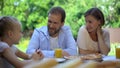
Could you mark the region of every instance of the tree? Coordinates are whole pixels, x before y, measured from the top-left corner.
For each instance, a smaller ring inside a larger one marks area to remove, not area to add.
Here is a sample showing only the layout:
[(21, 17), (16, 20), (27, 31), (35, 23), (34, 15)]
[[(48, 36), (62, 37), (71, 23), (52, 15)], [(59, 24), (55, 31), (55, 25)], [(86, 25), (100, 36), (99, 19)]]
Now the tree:
[(72, 30), (72, 32), (75, 38), (77, 37), (77, 34), (79, 29), (83, 24), (84, 26), (85, 21), (84, 20), (84, 14), (89, 8), (93, 7), (97, 7), (102, 10), (106, 19), (106, 23), (104, 27), (120, 27), (120, 1), (118, 0), (0, 0), (0, 14), (1, 16), (5, 15), (14, 16), (22, 22), (23, 27), (23, 31), (27, 33), (29, 33), (29, 30), (39, 27), (44, 26), (42, 25), (46, 25), (47, 21), (47, 15), (48, 15), (47, 13), (50, 8), (54, 6), (60, 6), (65, 9), (67, 15), (66, 19), (66, 23), (64, 24), (69, 25), (70, 25)]

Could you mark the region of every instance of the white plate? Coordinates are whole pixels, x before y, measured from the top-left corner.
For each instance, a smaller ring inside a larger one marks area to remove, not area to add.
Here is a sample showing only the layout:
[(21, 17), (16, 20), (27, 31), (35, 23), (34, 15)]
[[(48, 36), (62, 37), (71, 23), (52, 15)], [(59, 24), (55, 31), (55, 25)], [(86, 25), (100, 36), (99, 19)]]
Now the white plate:
[(116, 60), (116, 57), (114, 56), (104, 56), (103, 59), (104, 61), (111, 60)]
[(64, 58), (69, 60), (73, 59), (80, 58), (80, 56), (64, 56)]
[(62, 62), (66, 61), (66, 59), (62, 58), (55, 58), (57, 62), (61, 63)]

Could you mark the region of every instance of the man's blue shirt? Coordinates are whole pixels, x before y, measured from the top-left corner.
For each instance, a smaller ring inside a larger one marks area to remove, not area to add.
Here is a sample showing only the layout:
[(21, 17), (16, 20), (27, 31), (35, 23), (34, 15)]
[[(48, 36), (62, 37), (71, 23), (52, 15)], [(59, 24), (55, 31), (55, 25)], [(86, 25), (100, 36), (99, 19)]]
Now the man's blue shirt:
[[(40, 28), (36, 28), (34, 31), (30, 41), (26, 52), (29, 54), (30, 54), (34, 53), (36, 49), (40, 49), (46, 58), (47, 57), (54, 57), (54, 50), (51, 50), (50, 47), (50, 39), (49, 41), (50, 36), (49, 35), (47, 26), (44, 26)], [(67, 52), (71, 55), (76, 55), (77, 53), (76, 43), (73, 37), (71, 30), (69, 26), (64, 26), (62, 27), (61, 28), (61, 29), (59, 33), (58, 39), (58, 43), (59, 47), (63, 49), (63, 50)]]

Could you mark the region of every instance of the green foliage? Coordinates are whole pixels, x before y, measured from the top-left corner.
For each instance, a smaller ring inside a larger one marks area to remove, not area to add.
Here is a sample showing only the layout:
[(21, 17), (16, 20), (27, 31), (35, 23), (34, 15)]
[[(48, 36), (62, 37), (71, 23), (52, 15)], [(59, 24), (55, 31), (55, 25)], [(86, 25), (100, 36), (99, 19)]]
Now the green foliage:
[(29, 38), (22, 38), (20, 42), (18, 42), (20, 43), (15, 46), (21, 50), (21, 51), (26, 52), (27, 47), (28, 47), (29, 42)]
[(66, 12), (67, 17), (66, 18), (66, 23), (64, 24), (71, 26), (72, 32), (75, 38), (77, 37), (77, 34), (79, 29), (83, 24), (84, 26), (85, 21), (84, 20), (84, 14), (89, 8), (93, 7), (97, 7), (103, 11), (106, 21), (106, 25), (105, 23), (104, 27), (120, 27), (120, 1), (118, 0), (0, 0), (0, 16), (8, 15), (10, 16), (14, 16), (22, 22), (23, 27), (23, 31), (25, 31), (29, 32), (29, 30), (32, 30), (38, 27), (40, 27), (46, 25), (47, 21), (47, 15), (48, 15), (47, 13), (50, 8), (54, 6), (60, 6), (64, 8)]

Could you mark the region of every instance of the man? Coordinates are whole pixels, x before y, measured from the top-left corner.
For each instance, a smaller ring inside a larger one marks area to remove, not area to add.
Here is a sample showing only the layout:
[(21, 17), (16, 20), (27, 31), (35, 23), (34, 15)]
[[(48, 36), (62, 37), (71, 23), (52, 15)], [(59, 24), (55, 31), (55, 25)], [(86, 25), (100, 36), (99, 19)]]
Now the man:
[(30, 41), (27, 51), (28, 54), (30, 54), (34, 53), (36, 49), (38, 49), (43, 52), (45, 58), (46, 57), (54, 57), (54, 49), (57, 48), (62, 48), (62, 55), (65, 56), (76, 55), (77, 53), (77, 51), (76, 44), (71, 32), (70, 27), (66, 26), (64, 26), (64, 23), (66, 15), (65, 10), (60, 7), (55, 7), (51, 8), (51, 9), (48, 14), (48, 21), (47, 26), (46, 26), (39, 28), (35, 29)]

